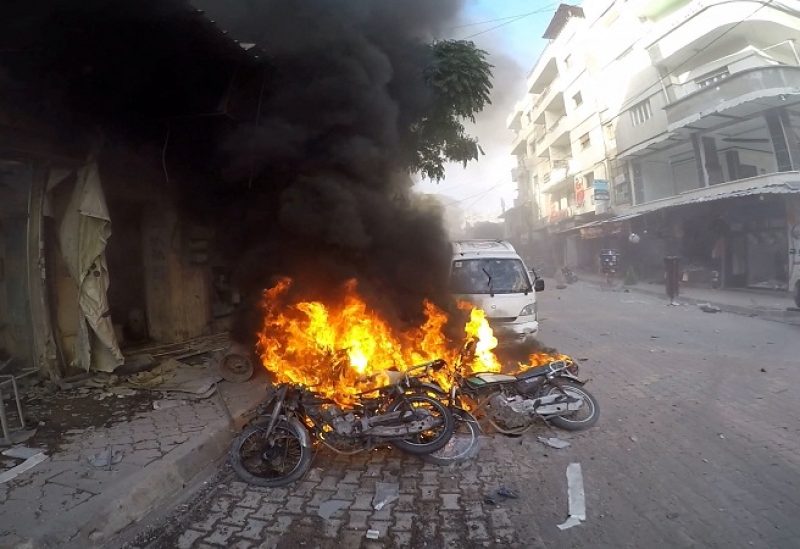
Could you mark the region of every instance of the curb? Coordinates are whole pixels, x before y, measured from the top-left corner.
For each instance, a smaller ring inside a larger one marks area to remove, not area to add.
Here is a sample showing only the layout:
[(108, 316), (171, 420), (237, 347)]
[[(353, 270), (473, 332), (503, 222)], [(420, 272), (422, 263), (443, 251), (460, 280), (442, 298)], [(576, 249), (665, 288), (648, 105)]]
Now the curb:
[(111, 487), (108, 491), (97, 496), (92, 503), (93, 515), (88, 522), (85, 518), (87, 509), (78, 507), (51, 519), (48, 526), (20, 547), (30, 548), (71, 547), (79, 548), (102, 547), (111, 542), (115, 536), (167, 503), (174, 500), (201, 473), (224, 457), (235, 435), (245, 422), (261, 394), (251, 386), (249, 390), (252, 396), (243, 397), (248, 388), (233, 388), (234, 397), (227, 401), (220, 392), (219, 400), (225, 410), (223, 416), (211, 422), (193, 438), (177, 447), (165, 457), (156, 461)]
[(88, 544), (102, 544), (158, 506), (178, 495), (191, 481), (194, 477), (225, 454), (234, 435), (233, 426), (229, 421), (219, 420), (206, 427), (194, 441), (175, 449), (176, 455), (169, 461), (164, 460), (155, 467), (147, 467), (113, 488), (112, 493), (100, 496), (99, 506), (102, 511), (89, 522), (84, 524), (74, 542), (84, 547)]

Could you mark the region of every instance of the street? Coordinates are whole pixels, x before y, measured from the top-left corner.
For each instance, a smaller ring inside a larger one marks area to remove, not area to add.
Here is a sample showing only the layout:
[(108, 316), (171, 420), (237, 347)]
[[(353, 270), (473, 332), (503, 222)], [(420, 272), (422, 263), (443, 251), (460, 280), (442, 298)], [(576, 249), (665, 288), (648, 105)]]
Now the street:
[[(665, 300), (633, 292), (605, 291), (582, 281), (559, 291), (551, 284), (540, 296), (541, 341), (581, 360), (582, 374), (601, 406), (599, 423), (587, 432), (571, 433), (536, 427), (519, 438), (485, 437), (477, 460), (453, 469), (427, 465), (396, 450), (383, 449), (350, 458), (320, 451), (307, 478), (286, 489), (260, 489), (240, 483), (226, 464), (205, 487), (162, 522), (156, 522), (131, 545), (138, 547), (500, 547), (800, 547), (800, 398), (792, 386), (800, 386), (800, 340), (798, 327), (725, 313), (710, 314), (688, 305), (668, 308)], [(568, 516), (566, 467), (574, 462), (582, 465), (586, 497), (587, 521), (563, 531), (557, 528)], [(398, 481), (401, 497), (380, 510), (372, 509), (375, 482)], [(536, 439), (539, 435), (558, 436), (572, 444), (563, 450), (547, 447)], [(502, 486), (517, 492), (519, 499), (495, 497), (495, 505), (484, 500)], [(330, 500), (342, 501), (327, 519), (319, 516), (320, 503)], [(371, 540), (365, 536), (368, 529), (379, 530), (379, 539)]]

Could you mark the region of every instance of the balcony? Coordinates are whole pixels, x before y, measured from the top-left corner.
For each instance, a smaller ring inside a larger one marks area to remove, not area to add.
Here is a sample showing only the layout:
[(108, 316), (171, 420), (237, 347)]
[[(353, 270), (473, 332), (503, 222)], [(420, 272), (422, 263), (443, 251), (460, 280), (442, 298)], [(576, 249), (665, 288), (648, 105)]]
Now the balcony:
[(568, 119), (566, 115), (564, 115), (554, 122), (547, 130), (546, 135), (541, 142), (541, 146), (547, 148), (553, 147), (564, 148), (568, 148), (570, 145), (570, 141)]
[(690, 125), (699, 128), (709, 127), (719, 121), (705, 123), (700, 121), (712, 115), (725, 113), (724, 117), (748, 117), (754, 112), (753, 102), (758, 102), (758, 111), (774, 106), (787, 105), (786, 97), (800, 94), (800, 67), (788, 66), (770, 66), (750, 69), (734, 73), (714, 85), (703, 88), (678, 99), (665, 107), (669, 132)]
[(520, 131), (516, 133), (516, 134), (512, 142), (512, 147), (511, 154), (517, 156), (524, 155), (527, 150), (527, 140), (524, 131)]
[(566, 159), (554, 160), (550, 163), (550, 171), (544, 176), (543, 181), (542, 192), (547, 193), (551, 193), (563, 187), (563, 183), (567, 181), (567, 177), (569, 173), (569, 165), (571, 161), (571, 158), (564, 158)]
[[(555, 57), (550, 54), (545, 50), (540, 58), (540, 61), (534, 68), (528, 79), (528, 92), (534, 94), (544, 94), (546, 90), (558, 76), (558, 69)], [(549, 56), (549, 59), (542, 64), (541, 61)]]
[(796, 11), (783, 8), (779, 3), (771, 4), (757, 0), (701, 0), (689, 2), (662, 20), (649, 32), (650, 42), (647, 48), (652, 59), (664, 69), (670, 70), (685, 64), (687, 60), (697, 55), (698, 50), (702, 50), (713, 40), (718, 48), (722, 44), (718, 41), (724, 37), (726, 42), (765, 43), (778, 37), (787, 38), (795, 36), (800, 23)]
[(519, 131), (522, 127), (521, 123), (522, 115), (522, 110), (517, 106), (514, 111), (510, 114), (506, 121), (506, 128)]

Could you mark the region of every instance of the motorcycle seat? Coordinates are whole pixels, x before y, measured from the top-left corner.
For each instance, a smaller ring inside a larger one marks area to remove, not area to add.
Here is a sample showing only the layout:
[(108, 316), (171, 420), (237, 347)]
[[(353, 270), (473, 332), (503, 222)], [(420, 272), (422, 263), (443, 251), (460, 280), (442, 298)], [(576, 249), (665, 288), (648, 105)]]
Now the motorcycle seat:
[(506, 383), (517, 379), (513, 376), (496, 373), (484, 372), (486, 373), (479, 373), (467, 379), (467, 383), (476, 387), (498, 383)]
[(534, 377), (538, 377), (547, 374), (550, 369), (548, 364), (534, 367), (527, 370), (516, 375), (516, 380), (523, 381)]

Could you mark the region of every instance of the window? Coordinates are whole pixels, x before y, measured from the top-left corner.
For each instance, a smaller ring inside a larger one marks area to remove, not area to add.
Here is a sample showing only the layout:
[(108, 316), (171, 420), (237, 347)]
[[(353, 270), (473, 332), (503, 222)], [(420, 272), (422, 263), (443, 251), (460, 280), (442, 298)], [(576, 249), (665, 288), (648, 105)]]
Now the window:
[(589, 133), (586, 133), (579, 138), (579, 141), (582, 149), (585, 149), (590, 146), (591, 142)]
[(583, 103), (582, 96), (581, 92), (577, 92), (573, 97), (573, 100), (576, 107), (580, 106)]
[(594, 182), (594, 173), (592, 172), (588, 172), (584, 177), (585, 186), (588, 190), (589, 189), (593, 188)]
[(456, 294), (507, 294), (527, 292), (531, 291), (530, 284), (524, 265), (519, 259), (488, 259), (457, 260), (453, 262), (451, 278), (451, 291)]
[(711, 73), (709, 73), (695, 80), (695, 84), (700, 88), (703, 88), (715, 85), (720, 81), (726, 78), (730, 75), (728, 67), (724, 67), (720, 69)]
[(633, 125), (638, 126), (642, 124), (651, 118), (652, 114), (651, 105), (650, 107), (649, 99), (647, 99), (633, 106), (630, 111)]

